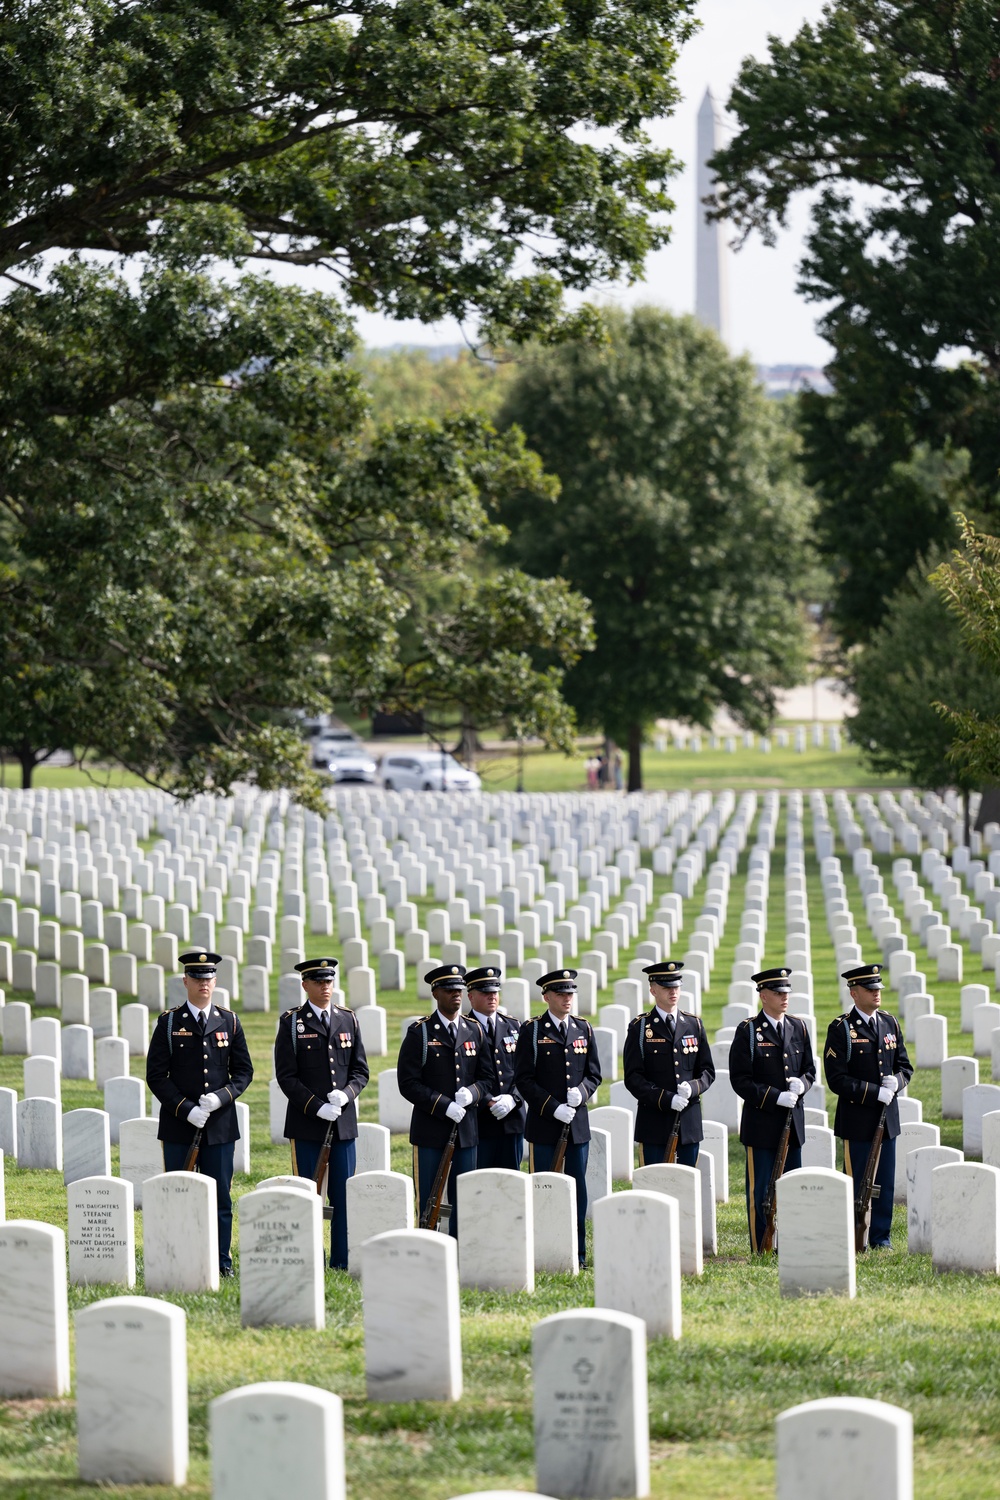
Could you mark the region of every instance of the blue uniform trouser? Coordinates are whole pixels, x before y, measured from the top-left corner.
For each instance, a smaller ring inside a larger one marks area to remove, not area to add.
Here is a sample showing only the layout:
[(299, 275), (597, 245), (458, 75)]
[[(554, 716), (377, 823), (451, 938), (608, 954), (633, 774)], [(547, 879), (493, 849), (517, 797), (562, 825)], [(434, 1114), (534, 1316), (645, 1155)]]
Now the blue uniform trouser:
[[(235, 1142), (213, 1145), (201, 1145), (195, 1171), (210, 1177), (216, 1182), (219, 1253), (220, 1269), (228, 1271), (232, 1268), (231, 1250), (233, 1213), (232, 1208), (231, 1187), (234, 1169)], [(169, 1173), (183, 1170), (191, 1145), (163, 1141), (162, 1145), (164, 1170)]]
[[(662, 1164), (666, 1161), (667, 1143), (640, 1143), (640, 1153), (641, 1165), (646, 1166)], [(695, 1167), (698, 1161), (700, 1141), (684, 1145), (678, 1143), (675, 1160), (676, 1164)]]
[[(884, 1134), (875, 1181), (880, 1191), (872, 1196), (869, 1245), (889, 1247), (890, 1240), (895, 1183), (895, 1167), (896, 1141)], [(871, 1147), (871, 1141), (844, 1140), (845, 1171), (854, 1181), (855, 1196), (858, 1192), (866, 1170)]]
[[(418, 1223), (422, 1220), (425, 1208), (431, 1198), (434, 1181), (444, 1152), (444, 1147), (414, 1146), (413, 1166), (418, 1208)], [(477, 1166), (477, 1146), (455, 1147), (447, 1187), (447, 1199), (450, 1206), (449, 1232), (454, 1238), (458, 1237), (457, 1180), (464, 1173), (475, 1170)]]
[[(765, 1198), (777, 1155), (777, 1148), (767, 1148), (756, 1146), (746, 1146), (746, 1200), (752, 1252), (758, 1253), (766, 1231), (766, 1219), (763, 1211)], [(784, 1168), (785, 1172), (799, 1169), (801, 1165), (801, 1148), (790, 1141)]]
[[(348, 1263), (348, 1244), (346, 1187), (348, 1179), (354, 1175), (356, 1168), (356, 1140), (332, 1141), (327, 1178), (327, 1197), (332, 1208), (330, 1264), (332, 1268), (346, 1271)], [(315, 1178), (323, 1142), (299, 1139), (291, 1141), (293, 1173), (304, 1177)]]
[(500, 1168), (519, 1171), (523, 1159), (524, 1135), (512, 1133), (486, 1140), (480, 1139), (477, 1149), (477, 1170)]
[[(580, 1266), (586, 1265), (586, 1215), (588, 1203), (586, 1176), (590, 1141), (577, 1144), (570, 1143), (567, 1147), (564, 1162), (564, 1171), (576, 1181), (577, 1202), (578, 1252)], [(557, 1147), (553, 1145), (533, 1144), (531, 1148), (531, 1172), (550, 1172)]]

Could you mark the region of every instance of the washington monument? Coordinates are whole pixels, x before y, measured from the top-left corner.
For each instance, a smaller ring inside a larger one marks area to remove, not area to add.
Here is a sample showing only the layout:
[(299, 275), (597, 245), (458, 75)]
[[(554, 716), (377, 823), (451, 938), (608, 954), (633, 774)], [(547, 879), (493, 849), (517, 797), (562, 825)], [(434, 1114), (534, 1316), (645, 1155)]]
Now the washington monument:
[(707, 88), (697, 116), (697, 142), (696, 269), (695, 314), (703, 323), (717, 331), (725, 343), (729, 343), (729, 316), (725, 227), (721, 222), (708, 222), (703, 200), (714, 191), (715, 179), (708, 165), (709, 160), (724, 143), (721, 110)]

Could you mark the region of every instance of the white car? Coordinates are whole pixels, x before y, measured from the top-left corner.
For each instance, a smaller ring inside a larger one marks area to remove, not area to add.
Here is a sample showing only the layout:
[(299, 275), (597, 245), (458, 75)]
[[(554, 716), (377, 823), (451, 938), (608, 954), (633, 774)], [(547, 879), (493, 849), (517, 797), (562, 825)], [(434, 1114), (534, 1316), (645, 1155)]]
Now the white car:
[(381, 761), (380, 777), (382, 786), (388, 790), (479, 790), (482, 784), (478, 774), (461, 765), (453, 756), (436, 751), (405, 750), (386, 754)]
[(326, 731), (319, 737), (314, 740), (310, 750), (315, 768), (326, 769), (331, 758), (345, 748), (358, 752), (364, 749), (362, 741), (349, 729)]
[(339, 743), (328, 746), (325, 760), (318, 763), (320, 769), (326, 770), (336, 782), (361, 782), (375, 784), (378, 767), (376, 762), (369, 754), (363, 745), (348, 743)]

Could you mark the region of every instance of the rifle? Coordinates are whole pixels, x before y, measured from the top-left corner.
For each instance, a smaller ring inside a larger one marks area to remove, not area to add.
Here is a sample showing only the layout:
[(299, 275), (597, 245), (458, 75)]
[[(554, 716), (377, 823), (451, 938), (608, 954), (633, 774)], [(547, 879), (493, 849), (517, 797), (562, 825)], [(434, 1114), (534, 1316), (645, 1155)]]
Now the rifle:
[(861, 1180), (860, 1192), (855, 1200), (855, 1249), (857, 1254), (867, 1250), (870, 1227), (872, 1198), (880, 1195), (880, 1188), (874, 1184), (878, 1168), (888, 1105), (883, 1105), (872, 1141), (864, 1174)]
[(183, 1170), (191, 1172), (196, 1170), (196, 1166), (199, 1155), (202, 1138), (202, 1128), (196, 1128), (194, 1136), (189, 1151), (185, 1160)]
[(674, 1120), (670, 1136), (668, 1138), (665, 1159), (665, 1164), (674, 1164), (676, 1160), (676, 1155), (679, 1142), (679, 1133), (682, 1111), (674, 1111)]
[(443, 1151), (430, 1193), (419, 1223), (420, 1229), (435, 1230), (439, 1219), (444, 1194), (447, 1183), (456, 1146), (459, 1126), (456, 1121), (452, 1126), (449, 1138)]
[(567, 1122), (563, 1125), (550, 1170), (554, 1173), (563, 1174), (565, 1158), (569, 1141), (571, 1122)]
[(789, 1147), (790, 1135), (794, 1110), (795, 1105), (787, 1110), (787, 1117), (779, 1141), (774, 1164), (763, 1203), (763, 1212), (765, 1220), (765, 1231), (760, 1247), (760, 1253), (766, 1253), (772, 1250), (776, 1230), (777, 1184), (783, 1173)]
[[(318, 1159), (317, 1168), (314, 1179), (317, 1192), (322, 1198), (324, 1179), (331, 1155), (332, 1143), (336, 1121), (330, 1121)], [(324, 1207), (324, 1217), (327, 1217), (327, 1211)], [(328, 1215), (332, 1220), (332, 1209)]]

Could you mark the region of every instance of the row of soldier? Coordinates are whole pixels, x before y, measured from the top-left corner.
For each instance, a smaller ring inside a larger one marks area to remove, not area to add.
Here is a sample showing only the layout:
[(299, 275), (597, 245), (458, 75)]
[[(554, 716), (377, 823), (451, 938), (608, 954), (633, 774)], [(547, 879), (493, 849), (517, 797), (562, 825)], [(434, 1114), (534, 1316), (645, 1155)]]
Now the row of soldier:
[[(527, 1140), (530, 1172), (565, 1171), (576, 1180), (579, 1264), (586, 1261), (587, 1174), (590, 1128), (586, 1105), (603, 1081), (593, 1026), (574, 1012), (577, 972), (562, 968), (537, 981), (546, 1009), (524, 1024), (501, 1011), (502, 973), (494, 965), (472, 970), (446, 963), (426, 974), (436, 1008), (405, 1031), (399, 1056), (396, 1082), (412, 1109), (413, 1172), (421, 1224), (434, 1223), (446, 1188), (449, 1232), (458, 1237), (457, 1179), (476, 1168), (520, 1169)], [(239, 1128), (235, 1104), (252, 1080), (253, 1067), (243, 1030), (234, 1012), (212, 1004), (218, 955), (193, 952), (183, 955), (186, 1002), (160, 1016), (149, 1048), (146, 1081), (160, 1105), (158, 1133), (166, 1172), (195, 1168), (216, 1183), (221, 1275), (232, 1275), (232, 1181)], [(337, 960), (323, 956), (298, 965), (305, 1000), (280, 1016), (275, 1046), (275, 1077), (287, 1101), (285, 1124), (295, 1176), (326, 1180), (331, 1220), (331, 1266), (344, 1270), (348, 1265), (347, 1182), (356, 1170), (357, 1100), (370, 1078), (364, 1046), (354, 1012), (333, 1004)], [(761, 1009), (738, 1026), (730, 1050), (730, 1083), (745, 1104), (739, 1132), (746, 1151), (746, 1192), (750, 1245), (755, 1254), (773, 1247), (774, 1179), (800, 1166), (805, 1133), (803, 1099), (818, 1076), (808, 1028), (800, 1017), (788, 1013), (791, 971), (778, 967), (754, 975)], [(870, 1244), (885, 1249), (890, 1243), (899, 1094), (913, 1076), (900, 1025), (881, 1011), (881, 964), (846, 971), (852, 1008), (830, 1024), (824, 1051), (827, 1082), (839, 1099), (834, 1132), (844, 1140), (844, 1168), (860, 1188), (874, 1151)], [(715, 1065), (702, 1020), (680, 1008), (683, 963), (666, 960), (645, 967), (652, 1005), (628, 1027), (624, 1051), (625, 1086), (637, 1101), (635, 1135), (645, 1166), (667, 1161), (695, 1167), (703, 1134), (700, 1098), (715, 1080)]]

